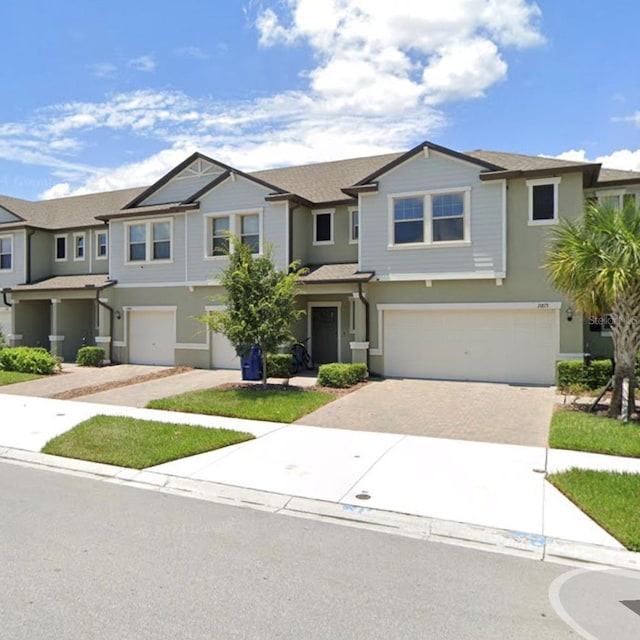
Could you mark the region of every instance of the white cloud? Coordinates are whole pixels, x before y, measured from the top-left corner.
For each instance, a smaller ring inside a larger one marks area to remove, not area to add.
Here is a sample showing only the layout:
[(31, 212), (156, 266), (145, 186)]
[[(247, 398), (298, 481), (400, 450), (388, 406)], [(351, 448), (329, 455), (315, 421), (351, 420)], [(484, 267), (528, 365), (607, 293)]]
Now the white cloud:
[(92, 72), (95, 77), (100, 78), (108, 79), (115, 78), (117, 74), (117, 68), (115, 64), (109, 63), (99, 63), (91, 66)]
[[(539, 27), (540, 9), (530, 0), (402, 0), (263, 0), (253, 18), (263, 48), (281, 45), (310, 47), (314, 62), (303, 74), (305, 88), (242, 101), (224, 102), (193, 98), (180, 92), (143, 90), (110, 95), (96, 102), (72, 102), (50, 106), (19, 122), (0, 123), (0, 158), (45, 166), (60, 182), (42, 195), (71, 194), (151, 183), (195, 148), (244, 170), (366, 155), (401, 150), (435, 134), (446, 124), (445, 106), (448, 101), (478, 98), (507, 75), (507, 48), (539, 45), (543, 40)], [(111, 168), (96, 165), (103, 160), (95, 139), (102, 135), (117, 136), (123, 149), (137, 149), (142, 139), (155, 150), (152, 156)], [(156, 64), (151, 54), (129, 60), (128, 67), (141, 71), (154, 71)], [(204, 59), (211, 54), (195, 46), (184, 46), (173, 50), (175, 55)], [(104, 62), (104, 73), (113, 70)]]
[(184, 57), (199, 60), (207, 60), (212, 57), (210, 53), (203, 49), (199, 47), (195, 46), (185, 46), (174, 49), (174, 54), (180, 57)]
[(72, 190), (71, 185), (67, 182), (62, 182), (54, 185), (40, 194), (40, 199), (52, 199), (65, 197), (71, 195)]
[(127, 64), (131, 68), (137, 71), (146, 72), (150, 72), (154, 71), (157, 65), (152, 55), (144, 55), (139, 57), (129, 60)]
[(640, 171), (640, 149), (635, 150), (625, 149), (617, 150), (609, 154), (599, 156), (592, 160), (587, 157), (587, 153), (584, 149), (570, 150), (552, 157), (567, 160), (581, 162), (593, 162), (602, 164), (602, 166), (608, 168), (632, 171)]

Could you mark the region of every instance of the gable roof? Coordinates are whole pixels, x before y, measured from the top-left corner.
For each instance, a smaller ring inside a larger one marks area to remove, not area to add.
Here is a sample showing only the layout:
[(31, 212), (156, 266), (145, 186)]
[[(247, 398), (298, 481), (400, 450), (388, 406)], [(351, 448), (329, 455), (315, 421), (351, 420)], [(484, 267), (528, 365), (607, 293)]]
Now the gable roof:
[(634, 182), (640, 182), (640, 172), (606, 168), (603, 167), (600, 172), (596, 186), (604, 186), (608, 187), (628, 184)]

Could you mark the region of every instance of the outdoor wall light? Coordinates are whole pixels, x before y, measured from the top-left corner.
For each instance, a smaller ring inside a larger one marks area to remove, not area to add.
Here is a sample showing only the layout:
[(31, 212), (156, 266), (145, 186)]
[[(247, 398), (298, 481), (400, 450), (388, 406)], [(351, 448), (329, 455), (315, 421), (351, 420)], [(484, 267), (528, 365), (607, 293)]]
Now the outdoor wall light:
[(115, 311), (115, 316), (116, 320), (120, 320), (122, 316), (120, 311), (118, 310)]
[(566, 314), (567, 321), (571, 322), (573, 318), (573, 311), (571, 307), (568, 307), (565, 312)]

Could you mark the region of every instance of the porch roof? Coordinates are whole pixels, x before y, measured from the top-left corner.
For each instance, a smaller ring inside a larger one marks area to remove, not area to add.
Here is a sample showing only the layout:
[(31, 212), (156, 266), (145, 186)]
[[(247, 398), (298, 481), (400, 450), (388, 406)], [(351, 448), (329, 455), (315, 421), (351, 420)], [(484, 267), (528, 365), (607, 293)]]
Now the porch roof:
[(308, 274), (299, 278), (300, 282), (306, 284), (338, 283), (361, 282), (367, 282), (374, 276), (374, 272), (359, 272), (357, 263), (344, 263), (340, 264), (329, 264), (313, 266), (308, 266), (309, 272)]
[(34, 283), (26, 284), (22, 284), (11, 287), (10, 291), (14, 292), (31, 291), (79, 290), (94, 289), (101, 289), (116, 284), (116, 281), (110, 279), (108, 275), (104, 274), (94, 274), (92, 275), (80, 275), (58, 276), (53, 277)]

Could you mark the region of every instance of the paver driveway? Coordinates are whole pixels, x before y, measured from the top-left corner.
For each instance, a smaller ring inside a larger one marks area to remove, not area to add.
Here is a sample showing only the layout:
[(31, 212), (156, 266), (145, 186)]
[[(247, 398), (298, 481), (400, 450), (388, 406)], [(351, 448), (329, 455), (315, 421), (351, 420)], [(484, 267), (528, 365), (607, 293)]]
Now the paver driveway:
[(358, 391), (348, 394), (300, 419), (298, 423), (308, 425), (459, 439), (534, 446), (546, 446), (550, 419), (554, 403), (558, 401), (554, 387), (524, 387), (493, 383), (400, 379), (388, 379), (383, 381), (373, 381)]

